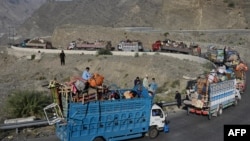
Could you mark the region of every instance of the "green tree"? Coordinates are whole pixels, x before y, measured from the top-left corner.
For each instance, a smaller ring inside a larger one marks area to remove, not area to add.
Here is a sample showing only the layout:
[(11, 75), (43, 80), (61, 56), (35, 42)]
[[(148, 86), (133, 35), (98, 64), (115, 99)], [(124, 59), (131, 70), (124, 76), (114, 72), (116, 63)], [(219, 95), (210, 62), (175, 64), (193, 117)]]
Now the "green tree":
[(6, 105), (6, 111), (11, 118), (16, 118), (25, 117), (34, 116), (38, 118), (43, 118), (44, 116), (43, 108), (51, 103), (51, 101), (50, 97), (41, 92), (29, 91), (15, 91), (17, 92), (13, 92), (13, 94), (9, 97), (8, 97)]
[(169, 32), (166, 32), (163, 34), (166, 39), (169, 35)]

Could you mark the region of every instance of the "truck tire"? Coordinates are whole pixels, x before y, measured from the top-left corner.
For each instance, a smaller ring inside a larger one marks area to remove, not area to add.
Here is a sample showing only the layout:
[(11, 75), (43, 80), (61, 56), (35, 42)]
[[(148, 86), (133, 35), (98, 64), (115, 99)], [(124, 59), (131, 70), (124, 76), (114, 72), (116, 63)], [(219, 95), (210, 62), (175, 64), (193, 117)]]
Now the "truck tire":
[(158, 136), (159, 132), (156, 128), (157, 127), (150, 127), (148, 133), (149, 138), (152, 139), (156, 138)]
[(101, 137), (97, 137), (92, 141), (106, 141)]

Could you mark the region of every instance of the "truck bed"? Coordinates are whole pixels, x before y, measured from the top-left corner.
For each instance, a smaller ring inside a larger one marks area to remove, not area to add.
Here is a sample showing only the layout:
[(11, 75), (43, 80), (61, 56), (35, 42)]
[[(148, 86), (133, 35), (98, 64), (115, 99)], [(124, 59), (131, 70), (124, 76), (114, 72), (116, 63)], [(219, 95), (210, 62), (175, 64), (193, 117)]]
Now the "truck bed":
[[(83, 136), (85, 140), (91, 141), (98, 136), (104, 136), (111, 140), (115, 141), (138, 137), (142, 136), (142, 134), (148, 131), (150, 122), (148, 117), (150, 117), (151, 111), (151, 107), (153, 103), (153, 97), (149, 96), (147, 90), (144, 88), (135, 87), (134, 89), (128, 89), (110, 90), (120, 94), (120, 99), (110, 100), (97, 100), (89, 102), (83, 103), (81, 101), (75, 102), (70, 100), (70, 97), (66, 97), (68, 93), (64, 93), (60, 94), (62, 102), (62, 114), (64, 119), (56, 123), (56, 133), (60, 140), (65, 141), (77, 141), (82, 140)], [(128, 91), (132, 91), (137, 93), (138, 97), (127, 99), (121, 95)]]
[(192, 50), (188, 48), (173, 47), (167, 46), (163, 46), (161, 49), (161, 51), (175, 52), (187, 54), (192, 54)]
[(141, 136), (141, 133), (146, 132), (149, 127), (149, 118), (145, 118), (150, 116), (151, 103), (152, 103), (151, 99), (134, 98), (136, 99), (125, 99), (110, 101), (112, 100), (103, 101), (99, 101), (87, 103), (88, 104), (76, 103), (70, 104), (69, 111), (69, 116), (66, 124), (62, 124), (58, 123), (56, 126), (56, 132), (58, 137), (62, 140), (70, 138), (70, 141), (80, 141), (84, 135), (86, 140), (93, 140), (97, 136), (103, 136), (104, 133), (106, 137), (107, 136), (114, 138), (118, 138), (112, 140), (121, 140), (124, 136), (128, 136), (130, 134), (138, 134), (138, 137)]

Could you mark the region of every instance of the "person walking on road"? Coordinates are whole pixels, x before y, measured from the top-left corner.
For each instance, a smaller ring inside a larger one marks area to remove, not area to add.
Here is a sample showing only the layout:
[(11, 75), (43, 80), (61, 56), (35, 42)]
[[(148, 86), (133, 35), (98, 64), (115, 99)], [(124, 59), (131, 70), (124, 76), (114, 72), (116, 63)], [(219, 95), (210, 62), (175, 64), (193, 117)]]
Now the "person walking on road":
[(177, 104), (178, 108), (182, 107), (181, 106), (181, 95), (177, 90), (175, 96), (175, 97)]
[(62, 50), (60, 54), (61, 66), (65, 65), (65, 60), (66, 56), (63, 50)]

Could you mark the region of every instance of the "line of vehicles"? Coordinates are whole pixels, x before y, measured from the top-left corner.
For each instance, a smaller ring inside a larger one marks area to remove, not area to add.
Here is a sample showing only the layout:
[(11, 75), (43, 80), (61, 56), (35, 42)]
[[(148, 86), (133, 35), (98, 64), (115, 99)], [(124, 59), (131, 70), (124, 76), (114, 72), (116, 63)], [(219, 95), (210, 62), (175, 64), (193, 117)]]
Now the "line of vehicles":
[[(111, 41), (105, 41), (107, 42), (101, 41), (96, 41), (93, 43), (89, 43), (85, 41), (85, 45), (80, 42), (76, 41), (72, 41), (69, 45), (67, 49), (72, 50), (72, 49), (79, 50), (90, 50), (107, 49), (112, 51), (116, 50), (119, 51), (138, 52), (144, 52), (146, 51), (144, 47), (142, 42), (139, 40), (121, 40), (115, 49), (115, 47), (112, 47)], [(150, 51), (157, 52), (169, 52), (186, 54), (200, 56), (201, 54), (201, 49), (199, 45), (193, 43), (188, 46), (188, 45), (182, 42), (178, 42), (171, 40), (167, 39), (163, 41), (159, 40), (155, 41), (156, 42), (152, 44)]]
[(236, 106), (240, 100), (242, 95), (245, 91), (247, 85), (246, 82), (246, 71), (248, 71), (248, 68), (245, 62), (242, 61), (238, 52), (229, 47), (221, 48), (223, 49), (212, 46), (209, 46), (205, 57), (209, 60), (216, 64), (217, 68), (213, 70), (208, 74), (199, 76), (197, 80), (188, 81), (190, 82), (187, 86), (187, 99), (183, 101), (183, 102), (187, 108), (187, 114), (194, 113), (199, 115), (203, 115), (208, 116), (208, 119), (210, 119), (214, 116), (218, 116), (222, 115), (224, 109), (232, 105)]
[[(99, 40), (97, 40), (93, 42), (89, 42), (78, 38), (77, 40), (70, 42), (66, 49), (69, 50), (84, 50), (95, 51), (100, 49), (104, 49), (112, 51), (117, 51), (138, 52), (145, 52), (149, 51), (156, 52), (170, 52), (186, 54), (200, 56), (201, 54), (201, 49), (198, 44), (191, 44), (188, 46), (184, 43), (183, 42), (179, 42), (168, 39), (164, 40), (165, 41), (158, 40), (154, 42), (149, 50), (144, 47), (142, 42), (139, 40), (131, 40), (127, 39), (125, 40), (121, 40), (116, 47), (113, 46), (111, 41)], [(22, 42), (17, 46), (19, 46), (27, 48), (32, 48), (51, 49), (55, 49), (55, 47), (53, 47), (51, 42), (41, 38), (35, 38), (33, 39), (27, 39)]]

